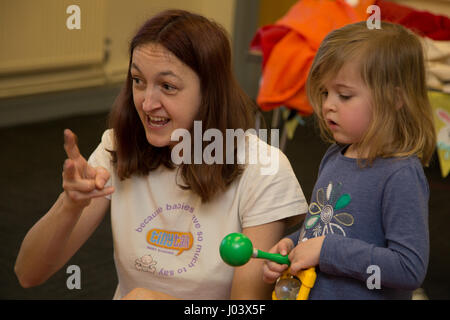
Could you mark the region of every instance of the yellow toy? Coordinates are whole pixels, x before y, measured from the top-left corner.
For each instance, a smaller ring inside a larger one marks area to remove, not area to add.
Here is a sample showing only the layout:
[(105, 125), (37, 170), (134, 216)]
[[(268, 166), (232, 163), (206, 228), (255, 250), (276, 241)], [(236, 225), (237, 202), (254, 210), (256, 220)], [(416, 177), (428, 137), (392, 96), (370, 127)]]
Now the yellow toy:
[(302, 270), (296, 276), (290, 275), (289, 269), (285, 271), (282, 275), (277, 281), (274, 291), (272, 293), (272, 300), (307, 300), (309, 296), (310, 291), (313, 287), (316, 279), (316, 275), (315, 268), (313, 267), (308, 269)]
[[(245, 264), (252, 258), (260, 258), (270, 260), (282, 264), (290, 265), (289, 257), (278, 254), (268, 253), (254, 248), (249, 238), (243, 234), (239, 233), (231, 233), (222, 240), (219, 250), (222, 258), (226, 263), (232, 266), (240, 266)], [(289, 272), (288, 268), (277, 281), (272, 296), (272, 300), (307, 300), (311, 289), (313, 288), (316, 278), (315, 268), (311, 268), (300, 271), (296, 276), (292, 276)]]

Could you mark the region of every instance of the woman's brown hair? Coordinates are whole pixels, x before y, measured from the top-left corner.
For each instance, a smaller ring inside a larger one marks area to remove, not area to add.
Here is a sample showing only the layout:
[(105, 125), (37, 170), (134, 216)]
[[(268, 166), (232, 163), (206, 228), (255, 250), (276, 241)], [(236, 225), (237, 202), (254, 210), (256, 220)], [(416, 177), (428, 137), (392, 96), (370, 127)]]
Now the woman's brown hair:
[[(202, 131), (214, 128), (220, 130), (225, 140), (227, 129), (250, 129), (254, 124), (255, 103), (242, 91), (235, 79), (232, 70), (230, 41), (225, 30), (218, 24), (202, 16), (181, 10), (167, 10), (156, 15), (143, 24), (131, 41), (129, 49), (130, 60), (126, 82), (115, 101), (113, 109), (110, 114), (110, 127), (114, 129), (115, 149), (111, 152), (117, 176), (123, 180), (134, 174), (145, 175), (163, 165), (170, 169), (174, 168), (169, 147), (156, 147), (149, 144), (142, 124), (133, 102), (131, 69), (133, 51), (136, 47), (151, 43), (162, 45), (196, 73), (200, 80), (202, 96), (199, 112), (195, 120), (202, 121)], [(199, 164), (181, 164), (178, 169), (185, 185), (179, 185), (185, 189), (190, 189), (201, 197), (204, 202), (211, 200), (217, 193), (222, 191), (242, 173), (243, 168), (236, 161), (232, 164)]]
[(333, 136), (328, 128), (322, 115), (322, 94), (325, 82), (336, 75), (347, 61), (359, 61), (360, 77), (370, 90), (372, 95), (372, 121), (362, 140), (357, 145), (364, 150), (368, 150), (368, 156), (364, 163), (370, 165), (376, 157), (404, 157), (412, 155), (418, 156), (423, 165), (428, 165), (434, 151), (436, 140), (434, 124), (426, 84), (423, 48), (417, 36), (402, 26), (386, 22), (381, 22), (381, 29), (368, 29), (365, 21), (345, 26), (328, 34), (319, 48), (311, 67), (307, 82), (307, 92), (319, 123), (322, 136), (325, 140), (335, 143)]

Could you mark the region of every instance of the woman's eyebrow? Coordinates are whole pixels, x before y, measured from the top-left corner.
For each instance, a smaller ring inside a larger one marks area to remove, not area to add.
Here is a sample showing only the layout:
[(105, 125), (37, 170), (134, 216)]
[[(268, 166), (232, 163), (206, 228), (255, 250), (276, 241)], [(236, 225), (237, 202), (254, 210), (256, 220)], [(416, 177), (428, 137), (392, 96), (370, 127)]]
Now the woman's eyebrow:
[(177, 78), (181, 80), (181, 78), (172, 71), (168, 70), (166, 71), (162, 71), (158, 73), (158, 75), (165, 76), (172, 76)]
[(134, 62), (131, 64), (131, 68), (135, 68), (138, 72), (143, 73), (141, 71), (135, 63)]
[[(172, 76), (177, 78), (181, 80), (181, 78), (172, 71), (170, 70), (166, 70), (168, 71), (162, 71), (158, 73), (158, 75), (163, 76)], [(130, 67), (135, 69), (142, 74), (142, 72), (139, 68), (135, 63), (132, 63)]]

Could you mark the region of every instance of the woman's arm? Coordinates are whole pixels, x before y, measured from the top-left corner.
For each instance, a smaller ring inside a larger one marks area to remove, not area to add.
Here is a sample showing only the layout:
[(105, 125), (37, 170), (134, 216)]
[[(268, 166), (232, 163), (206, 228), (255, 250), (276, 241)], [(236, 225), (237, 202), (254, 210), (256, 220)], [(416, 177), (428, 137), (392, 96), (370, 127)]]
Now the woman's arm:
[(22, 243), (16, 262), (14, 270), (22, 287), (28, 288), (42, 284), (63, 266), (77, 251), (87, 240), (99, 225), (108, 209), (110, 201), (105, 198), (94, 199), (89, 206), (80, 212), (74, 211), (66, 210), (64, 204), (64, 193), (62, 193), (52, 208), (29, 230)]
[[(268, 284), (263, 281), (263, 268), (264, 260), (260, 259), (251, 259), (248, 263), (243, 266), (235, 268), (235, 271), (232, 286), (231, 295), (231, 299), (236, 300), (243, 299), (254, 300), (271, 299), (271, 295), (273, 288), (273, 284)], [(253, 247), (265, 251), (269, 251), (283, 236), (285, 229), (285, 219), (253, 227), (244, 228), (242, 232), (252, 240)]]
[(31, 228), (25, 237), (19, 252), (14, 269), (20, 283), (24, 287), (30, 287), (38, 285), (44, 282), (65, 264), (90, 236), (100, 223), (108, 209), (110, 201), (103, 197), (115, 191), (113, 187), (103, 187), (109, 178), (109, 173), (103, 168), (92, 168), (80, 154), (76, 142), (76, 137), (69, 129), (65, 133), (65, 149), (69, 159), (65, 162), (63, 174), (63, 186), (64, 190), (50, 210)]
[(160, 292), (151, 290), (144, 288), (136, 288), (132, 290), (120, 300), (179, 300), (170, 295)]

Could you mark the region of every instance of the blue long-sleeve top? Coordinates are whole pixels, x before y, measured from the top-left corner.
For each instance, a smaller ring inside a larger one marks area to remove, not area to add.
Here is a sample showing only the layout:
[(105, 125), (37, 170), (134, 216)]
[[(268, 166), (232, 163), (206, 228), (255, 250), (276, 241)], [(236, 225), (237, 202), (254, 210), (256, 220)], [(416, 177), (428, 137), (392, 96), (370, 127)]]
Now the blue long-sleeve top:
[(325, 236), (320, 255), (319, 264), (316, 268), (318, 275), (315, 285), (310, 294), (310, 299), (411, 299), (412, 291), (420, 286), (425, 278), (429, 257), (428, 210), (429, 188), (419, 159), (414, 156), (403, 158), (377, 158), (371, 167), (360, 168), (356, 160), (343, 155), (344, 147), (332, 145), (327, 151), (322, 160), (306, 218), (300, 230), (288, 236), (295, 243), (319, 236)]

